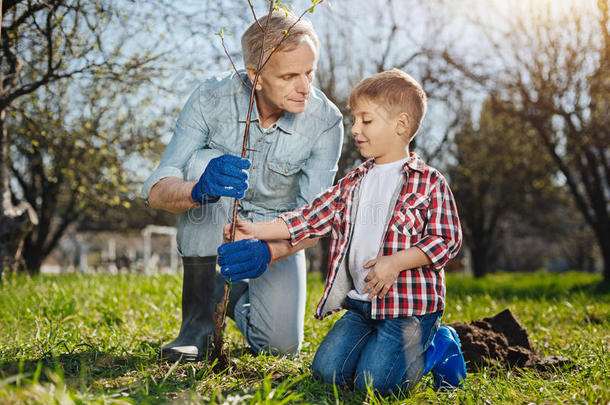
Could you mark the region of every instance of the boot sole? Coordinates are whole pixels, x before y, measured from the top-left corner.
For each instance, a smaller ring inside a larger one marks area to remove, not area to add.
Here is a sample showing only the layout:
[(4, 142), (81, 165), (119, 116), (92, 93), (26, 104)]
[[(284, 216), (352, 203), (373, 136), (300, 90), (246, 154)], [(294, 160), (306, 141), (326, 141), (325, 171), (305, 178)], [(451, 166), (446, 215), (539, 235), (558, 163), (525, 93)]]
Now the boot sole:
[(197, 355), (179, 352), (169, 349), (167, 350), (162, 350), (159, 354), (159, 360), (162, 361), (169, 362), (173, 363), (178, 362), (182, 363), (197, 362), (201, 361), (203, 359), (203, 355)]

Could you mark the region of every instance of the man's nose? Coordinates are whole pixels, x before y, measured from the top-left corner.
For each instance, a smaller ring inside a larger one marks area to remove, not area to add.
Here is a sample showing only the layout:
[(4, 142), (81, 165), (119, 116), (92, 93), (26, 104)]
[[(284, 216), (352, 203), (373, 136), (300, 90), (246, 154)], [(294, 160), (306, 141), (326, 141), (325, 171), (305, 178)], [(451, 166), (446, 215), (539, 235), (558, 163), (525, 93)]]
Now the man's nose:
[(296, 89), (296, 91), (302, 94), (309, 94), (310, 88), (310, 83), (306, 75), (300, 75), (298, 81)]

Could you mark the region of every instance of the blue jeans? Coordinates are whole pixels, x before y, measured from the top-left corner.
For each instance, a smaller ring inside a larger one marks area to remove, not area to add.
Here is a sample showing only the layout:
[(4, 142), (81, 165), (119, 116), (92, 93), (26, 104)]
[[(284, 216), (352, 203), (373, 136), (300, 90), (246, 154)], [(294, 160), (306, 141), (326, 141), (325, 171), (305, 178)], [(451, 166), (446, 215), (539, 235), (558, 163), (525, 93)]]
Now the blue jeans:
[(339, 386), (354, 387), (359, 390), (366, 390), (367, 384), (382, 394), (389, 394), (401, 390), (409, 390), (421, 379), (425, 363), (425, 353), (439, 327), (442, 311), (420, 316), (412, 316), (380, 320), (370, 319), (371, 307), (370, 302), (354, 300), (348, 297), (343, 306), (349, 310), (337, 321), (320, 345), (314, 357), (312, 365), (313, 375), (330, 384), (334, 383)]

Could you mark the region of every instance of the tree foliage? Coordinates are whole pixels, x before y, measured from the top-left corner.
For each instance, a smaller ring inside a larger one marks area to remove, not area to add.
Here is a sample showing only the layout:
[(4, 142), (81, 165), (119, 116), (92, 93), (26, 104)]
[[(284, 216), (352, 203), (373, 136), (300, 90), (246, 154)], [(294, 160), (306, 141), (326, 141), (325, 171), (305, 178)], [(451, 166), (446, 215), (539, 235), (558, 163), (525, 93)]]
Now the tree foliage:
[(503, 101), (502, 110), (513, 115), (533, 128), (542, 147), (539, 151), (546, 153), (560, 173), (578, 209), (595, 234), (603, 256), (605, 281), (610, 281), (610, 158), (610, 117), (608, 113), (610, 94), (610, 17), (608, 0), (562, 3), (528, 1), (520, 8), (486, 10), (486, 15), (472, 11), (469, 16), (479, 30), (479, 46), (474, 53), (470, 48), (468, 55), (449, 45), (443, 56), (445, 61)]
[[(162, 73), (157, 63), (161, 55), (153, 53), (155, 41), (147, 41), (134, 48), (134, 26), (130, 22), (131, 12), (127, 2), (111, 1), (56, 0), (48, 1), (25, 0), (3, 2), (2, 41), (2, 70), (0, 98), (0, 124), (2, 131), (0, 162), (0, 175), (4, 209), (0, 216), (9, 217), (10, 208), (18, 198), (26, 199), (30, 210), (38, 213), (38, 222), (22, 247), (30, 271), (37, 272), (41, 261), (57, 243), (67, 226), (89, 210), (103, 206), (120, 204), (132, 177), (124, 165), (134, 151), (149, 150), (158, 134), (159, 119), (133, 113), (134, 107), (142, 107), (146, 99), (139, 92), (140, 88)], [(146, 21), (140, 21), (138, 30), (147, 28)], [(19, 186), (16, 193), (11, 188), (15, 183)], [(12, 174), (16, 183), (8, 182)], [(163, 108), (157, 112), (163, 117)], [(144, 121), (149, 128), (143, 130)]]
[[(11, 170), (25, 199), (37, 211), (39, 223), (27, 237), (24, 246), (25, 259), (28, 269), (37, 269), (44, 258), (52, 251), (69, 225), (85, 216), (95, 216), (95, 212), (130, 208), (131, 204), (129, 197), (139, 176), (135, 171), (142, 160), (159, 149), (159, 133), (164, 124), (163, 116), (144, 120), (138, 114), (151, 99), (140, 100), (134, 107), (129, 84), (104, 81), (94, 81), (87, 93), (73, 101), (72, 94), (77, 86), (67, 84), (48, 86), (20, 100), (11, 110), (10, 129), (14, 139), (11, 151)], [(80, 114), (75, 114), (75, 103), (83, 107)], [(126, 162), (131, 162), (132, 169)]]
[(489, 99), (484, 103), (477, 122), (467, 122), (458, 130), (454, 139), (454, 155), (456, 162), (449, 171), (453, 191), (456, 198), (465, 236), (466, 246), (470, 250), (474, 275), (481, 278), (493, 268), (492, 254), (497, 243), (500, 229), (500, 224), (514, 214), (534, 215), (547, 209), (548, 200), (554, 196), (556, 188), (553, 181), (553, 169), (549, 158), (540, 152), (540, 143), (535, 136), (534, 129), (517, 117), (500, 111), (502, 102)]

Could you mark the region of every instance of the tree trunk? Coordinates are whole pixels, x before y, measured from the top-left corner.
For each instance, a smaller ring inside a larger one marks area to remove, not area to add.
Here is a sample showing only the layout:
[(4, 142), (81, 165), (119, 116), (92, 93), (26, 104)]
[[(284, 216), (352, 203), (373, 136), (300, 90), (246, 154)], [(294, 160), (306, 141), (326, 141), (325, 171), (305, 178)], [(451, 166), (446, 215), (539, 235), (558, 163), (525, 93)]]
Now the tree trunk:
[(39, 274), (44, 256), (41, 251), (34, 252), (29, 250), (24, 258), (24, 262), (27, 270), (30, 275)]
[(488, 258), (489, 254), (489, 249), (487, 245), (483, 242), (475, 242), (471, 248), (472, 266), (473, 273), (474, 277), (479, 278), (485, 276), (489, 271), (489, 262)]
[(606, 284), (610, 284), (610, 232), (608, 229), (602, 230), (600, 228), (600, 232), (597, 232), (599, 246), (602, 254), (603, 262), (603, 282)]
[(23, 202), (15, 206), (13, 206), (9, 184), (9, 163), (8, 159), (9, 139), (5, 124), (6, 113), (3, 109), (0, 113), (0, 228), (0, 280), (5, 269), (16, 270), (23, 267), (23, 260), (22, 256), (24, 240), (33, 227), (38, 223), (38, 218), (34, 210), (27, 202)]

